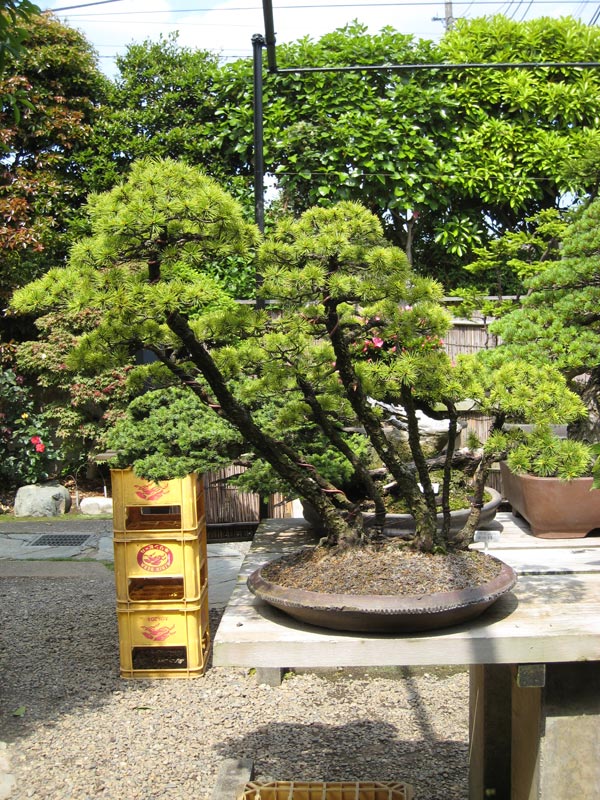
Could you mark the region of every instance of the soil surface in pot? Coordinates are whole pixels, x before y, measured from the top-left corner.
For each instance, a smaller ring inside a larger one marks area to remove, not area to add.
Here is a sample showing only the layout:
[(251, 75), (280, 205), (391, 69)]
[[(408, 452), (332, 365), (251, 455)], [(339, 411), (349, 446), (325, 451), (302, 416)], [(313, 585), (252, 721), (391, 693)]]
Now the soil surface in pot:
[(385, 543), (381, 545), (360, 547), (337, 551), (324, 548), (306, 549), (285, 560), (266, 565), (261, 571), (264, 579), (280, 586), (318, 592), (360, 595), (416, 595), (459, 590), (478, 586), (499, 575), (501, 568), (500, 562), (483, 557), (478, 552), (468, 551), (459, 551), (447, 554), (426, 554), (392, 543)]

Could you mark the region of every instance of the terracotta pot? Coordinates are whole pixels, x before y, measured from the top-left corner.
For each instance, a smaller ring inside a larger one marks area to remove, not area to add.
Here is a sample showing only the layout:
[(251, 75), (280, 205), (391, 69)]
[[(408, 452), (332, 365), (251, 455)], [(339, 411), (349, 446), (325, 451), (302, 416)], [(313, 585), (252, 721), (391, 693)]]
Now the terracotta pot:
[[(387, 514), (384, 530), (388, 536), (400, 536), (406, 533), (415, 533), (415, 520), (410, 514)], [(490, 487), (486, 487), (486, 492), (490, 493), (491, 499), (482, 507), (479, 526), (484, 526), (494, 519), (498, 507), (502, 500), (502, 495)], [(451, 521), (450, 530), (457, 533), (466, 523), (471, 510), (466, 508), (451, 512)], [(303, 500), (302, 505), (305, 518), (315, 530), (320, 530), (320, 518), (312, 505)], [(375, 518), (373, 514), (365, 514), (365, 523), (367, 527), (374, 524)], [(438, 524), (441, 529), (443, 521), (443, 514), (438, 514)]]
[[(325, 593), (284, 587), (270, 582), (262, 577), (260, 568), (251, 574), (247, 582), (252, 593), (270, 605), (284, 612), (300, 622), (335, 630), (380, 633), (416, 632), (442, 628), (463, 623), (477, 617), (503, 595), (511, 590), (516, 582), (516, 574), (512, 568), (500, 561), (502, 565), (500, 573), (493, 579), (479, 586), (455, 591), (432, 593), (428, 595), (356, 595)], [(492, 555), (481, 556), (496, 560)]]
[(529, 475), (515, 475), (504, 461), (500, 465), (504, 496), (511, 505), (514, 513), (523, 517), (529, 524), (533, 535), (542, 538), (582, 538), (595, 529), (600, 529), (600, 490), (591, 490), (593, 478), (581, 478), (570, 481), (562, 481), (557, 478), (542, 478)]

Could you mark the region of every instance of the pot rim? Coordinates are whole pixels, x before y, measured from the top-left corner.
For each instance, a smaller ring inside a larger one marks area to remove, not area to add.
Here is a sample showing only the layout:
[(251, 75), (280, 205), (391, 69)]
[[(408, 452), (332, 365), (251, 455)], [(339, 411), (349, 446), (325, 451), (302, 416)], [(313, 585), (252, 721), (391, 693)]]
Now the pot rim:
[[(517, 575), (513, 568), (494, 556), (481, 553), (480, 557), (490, 558), (501, 564), (500, 572), (493, 578), (477, 586), (458, 590), (416, 595), (355, 595), (351, 594), (316, 592), (304, 589), (282, 587), (263, 578), (261, 572), (267, 564), (262, 565), (247, 578), (247, 585), (251, 592), (257, 596), (280, 607), (289, 609), (311, 607), (317, 609), (335, 609), (343, 612), (366, 611), (382, 615), (397, 614), (416, 615), (429, 612), (436, 612), (469, 607), (473, 605), (492, 602), (513, 588), (517, 580)], [(267, 563), (275, 563), (289, 559), (291, 555), (286, 555)]]

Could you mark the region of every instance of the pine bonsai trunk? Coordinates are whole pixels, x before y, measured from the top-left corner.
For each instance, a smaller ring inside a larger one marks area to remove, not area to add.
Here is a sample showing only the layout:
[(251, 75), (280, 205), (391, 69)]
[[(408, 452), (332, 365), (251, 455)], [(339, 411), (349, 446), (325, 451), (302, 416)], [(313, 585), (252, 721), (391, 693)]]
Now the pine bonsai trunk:
[(334, 445), (348, 460), (352, 465), (355, 477), (365, 493), (366, 497), (371, 499), (375, 503), (376, 526), (383, 527), (386, 511), (384, 501), (369, 471), (340, 434), (320, 404), (312, 386), (304, 379), (298, 376), (297, 381), (305, 399), (311, 409), (314, 421), (318, 424), (327, 437)]
[(496, 454), (484, 454), (477, 469), (473, 479), (473, 497), (470, 514), (464, 526), (453, 538), (451, 544), (454, 549), (466, 549), (473, 539), (474, 534), (478, 526), (481, 514), (481, 510), (484, 504), (484, 493), (487, 479), (491, 465), (496, 459)]
[(448, 542), (450, 538), (451, 510), (450, 505), (450, 495), (452, 472), (452, 464), (454, 451), (456, 444), (458, 425), (458, 414), (453, 406), (448, 405), (449, 415), (449, 419), (448, 440), (443, 471), (442, 496), (442, 507), (443, 519), (442, 534), (445, 541)]
[[(486, 453), (485, 450), (473, 477), (473, 487), (474, 491), (470, 514), (464, 526), (454, 537), (452, 541), (453, 548), (459, 549), (468, 547), (478, 526), (482, 508), (486, 483), (492, 463), (505, 457), (507, 453), (493, 452)], [(491, 430), (496, 431), (502, 430), (505, 420), (505, 413), (499, 413), (494, 420)]]
[(410, 387), (404, 387), (402, 391), (402, 402), (407, 416), (409, 444), (423, 491), (424, 504), (427, 514), (421, 525), (416, 527), (417, 544), (420, 550), (428, 551), (445, 549), (445, 542), (442, 532), (438, 530), (436, 501), (430, 477), (429, 469), (422, 449), (418, 427), (418, 421)]
[(413, 474), (400, 462), (394, 449), (383, 433), (379, 419), (370, 406), (361, 382), (354, 369), (351, 356), (343, 332), (338, 312), (338, 302), (330, 297), (323, 299), (326, 313), (325, 326), (335, 353), (337, 370), (349, 401), (375, 450), (390, 472), (407, 503), (416, 523), (418, 548), (429, 551), (436, 547), (437, 523), (436, 516), (419, 490)]
[(587, 416), (583, 419), (569, 425), (569, 436), (580, 441), (592, 443), (600, 442), (600, 368), (596, 368), (590, 371), (588, 378), (583, 387), (583, 389), (576, 387), (588, 411)]
[[(313, 505), (320, 517), (329, 545), (352, 546), (360, 542), (362, 535), (360, 515), (350, 516), (347, 521), (327, 496), (327, 492), (335, 489), (320, 484), (318, 477), (311, 466), (300, 463), (295, 453), (282, 442), (265, 433), (255, 422), (249, 409), (237, 400), (228, 389), (224, 379), (205, 345), (197, 340), (186, 319), (178, 312), (171, 312), (167, 318), (168, 327), (184, 344), (192, 361), (206, 380), (219, 404), (218, 412), (222, 414), (272, 467), (286, 481), (304, 498)], [(194, 381), (185, 381), (186, 385), (206, 404), (207, 400), (205, 391)], [(169, 367), (169, 362), (165, 359), (164, 364)]]

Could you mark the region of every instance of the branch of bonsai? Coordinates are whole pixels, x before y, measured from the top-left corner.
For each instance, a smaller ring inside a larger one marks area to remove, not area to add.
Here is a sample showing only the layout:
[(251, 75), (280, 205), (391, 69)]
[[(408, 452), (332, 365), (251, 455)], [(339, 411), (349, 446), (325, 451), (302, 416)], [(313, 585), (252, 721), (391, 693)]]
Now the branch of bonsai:
[(332, 443), (348, 460), (352, 464), (356, 477), (367, 495), (375, 504), (376, 522), (383, 524), (386, 512), (383, 498), (368, 470), (337, 430), (322, 407), (311, 384), (304, 378), (297, 376), (297, 383), (302, 392), (305, 399), (311, 409), (314, 420)]
[[(313, 468), (308, 468), (298, 463), (295, 453), (283, 442), (271, 436), (256, 424), (249, 409), (234, 397), (205, 345), (197, 340), (186, 318), (177, 311), (173, 311), (168, 314), (166, 321), (170, 329), (180, 340), (186, 348), (192, 361), (202, 374), (213, 392), (219, 404), (219, 411), (242, 435), (254, 448), (299, 495), (312, 503), (319, 513), (330, 544), (355, 543), (362, 535), (357, 515), (347, 521), (338, 511), (329, 496), (323, 489), (326, 483)], [(198, 384), (194, 382), (188, 386), (205, 402), (205, 390), (198, 392)], [(340, 498), (334, 494), (336, 504), (340, 502)]]

